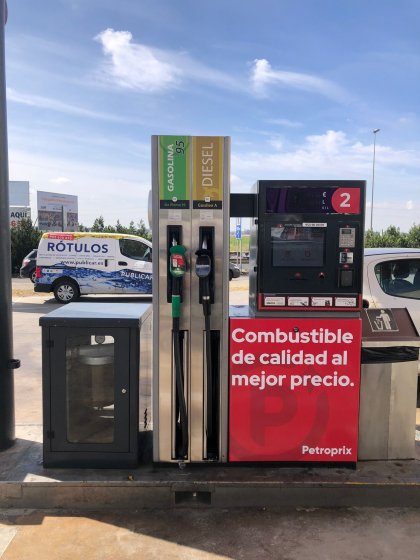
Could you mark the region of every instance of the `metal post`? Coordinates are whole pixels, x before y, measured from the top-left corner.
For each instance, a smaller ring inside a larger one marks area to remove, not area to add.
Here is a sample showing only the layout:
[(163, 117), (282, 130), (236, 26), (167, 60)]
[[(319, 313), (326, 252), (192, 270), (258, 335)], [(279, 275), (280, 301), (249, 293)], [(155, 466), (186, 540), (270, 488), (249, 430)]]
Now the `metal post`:
[(370, 226), (370, 230), (374, 231), (373, 230), (373, 211), (374, 189), (375, 167), (376, 142), (376, 134), (381, 130), (377, 128), (378, 129), (373, 129), (374, 139), (373, 163), (372, 174), (372, 181), (371, 202), (371, 207)]
[(0, 438), (0, 450), (4, 450), (14, 444), (15, 438), (14, 395), (13, 369), (19, 365), (18, 361), (12, 359), (13, 345), (12, 329), (11, 256), (9, 210), (9, 191), (7, 129), (6, 100), (5, 73), (5, 46), (4, 27), (6, 16), (6, 1), (0, 0), (0, 7), (0, 310)]

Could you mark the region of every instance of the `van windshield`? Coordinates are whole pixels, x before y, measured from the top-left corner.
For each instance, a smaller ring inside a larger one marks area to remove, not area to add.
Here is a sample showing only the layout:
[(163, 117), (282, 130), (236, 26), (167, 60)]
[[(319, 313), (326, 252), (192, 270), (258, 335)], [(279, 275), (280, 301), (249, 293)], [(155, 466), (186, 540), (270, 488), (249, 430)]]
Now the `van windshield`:
[(143, 243), (139, 241), (131, 239), (119, 239), (119, 245), (120, 251), (122, 255), (135, 260), (139, 260), (151, 262), (151, 251), (150, 247)]

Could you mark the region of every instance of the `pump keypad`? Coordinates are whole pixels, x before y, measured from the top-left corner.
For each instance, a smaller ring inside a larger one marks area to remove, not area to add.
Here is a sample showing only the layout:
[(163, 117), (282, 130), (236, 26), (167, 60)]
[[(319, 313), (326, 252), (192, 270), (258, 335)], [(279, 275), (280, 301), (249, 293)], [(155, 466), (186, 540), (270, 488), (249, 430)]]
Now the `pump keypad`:
[(356, 228), (346, 227), (339, 227), (339, 248), (354, 248), (356, 244)]

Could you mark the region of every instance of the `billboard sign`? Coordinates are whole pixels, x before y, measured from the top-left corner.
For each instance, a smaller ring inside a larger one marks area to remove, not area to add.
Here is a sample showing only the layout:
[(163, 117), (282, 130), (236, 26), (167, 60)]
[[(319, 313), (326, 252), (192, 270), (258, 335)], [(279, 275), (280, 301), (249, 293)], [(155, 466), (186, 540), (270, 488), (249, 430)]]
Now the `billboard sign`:
[(52, 231), (78, 231), (78, 198), (74, 195), (68, 195), (41, 191), (37, 191), (37, 198), (38, 220), (38, 229), (45, 232)]
[(22, 219), (31, 219), (31, 211), (29, 206), (9, 206), (9, 213), (10, 219), (9, 217), (10, 228), (17, 227)]
[(10, 207), (30, 207), (30, 195), (29, 191), (30, 187), (29, 181), (9, 181), (9, 203)]

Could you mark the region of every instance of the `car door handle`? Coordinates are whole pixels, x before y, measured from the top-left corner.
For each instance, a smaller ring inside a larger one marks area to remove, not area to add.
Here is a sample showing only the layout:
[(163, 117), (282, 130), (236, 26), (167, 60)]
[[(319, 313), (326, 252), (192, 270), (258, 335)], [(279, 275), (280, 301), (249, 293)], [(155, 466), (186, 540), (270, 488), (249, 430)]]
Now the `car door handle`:
[(118, 261), (118, 265), (125, 266), (127, 266), (127, 262), (125, 261)]

